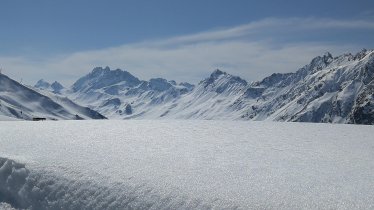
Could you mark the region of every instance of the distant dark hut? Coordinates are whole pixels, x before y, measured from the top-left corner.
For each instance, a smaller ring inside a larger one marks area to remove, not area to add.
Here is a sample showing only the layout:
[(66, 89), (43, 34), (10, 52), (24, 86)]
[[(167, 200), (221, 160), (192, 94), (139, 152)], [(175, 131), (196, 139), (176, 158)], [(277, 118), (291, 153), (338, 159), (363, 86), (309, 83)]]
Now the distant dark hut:
[(39, 117), (35, 117), (31, 119), (34, 121), (45, 121), (46, 119), (47, 118)]

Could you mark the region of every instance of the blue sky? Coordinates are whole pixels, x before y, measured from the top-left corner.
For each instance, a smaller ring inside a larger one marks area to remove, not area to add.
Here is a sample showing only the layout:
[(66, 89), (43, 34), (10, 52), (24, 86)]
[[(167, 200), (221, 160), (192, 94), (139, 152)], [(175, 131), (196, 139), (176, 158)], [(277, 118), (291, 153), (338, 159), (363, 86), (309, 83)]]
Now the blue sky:
[(37, 79), (58, 80), (68, 85), (80, 76), (84, 75), (96, 66), (107, 66), (125, 69), (142, 78), (163, 77), (180, 81), (191, 81), (196, 82), (217, 67), (234, 74), (241, 76), (248, 80), (257, 80), (274, 72), (288, 72), (295, 71), (314, 57), (328, 51), (337, 54), (347, 52), (353, 53), (362, 48), (372, 49), (374, 45), (374, 0), (346, 1), (315, 1), (265, 0), (261, 1), (239, 0), (163, 0), (147, 1), (137, 0), (129, 1), (109, 0), (105, 1), (93, 0), (35, 0), (31, 1), (21, 0), (0, 0), (0, 65), (8, 75), (33, 84)]

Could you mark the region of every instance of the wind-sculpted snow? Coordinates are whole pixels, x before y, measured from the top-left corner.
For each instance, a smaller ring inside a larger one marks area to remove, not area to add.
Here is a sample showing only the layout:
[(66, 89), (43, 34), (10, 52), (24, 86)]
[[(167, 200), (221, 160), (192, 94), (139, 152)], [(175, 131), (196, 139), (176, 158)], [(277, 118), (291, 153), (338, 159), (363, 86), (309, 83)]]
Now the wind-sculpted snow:
[(367, 126), (285, 123), (206, 121), (100, 121), (0, 122), (0, 207), (20, 209), (224, 209), (374, 209), (374, 154), (373, 127)]
[[(189, 208), (196, 208), (203, 209), (213, 207), (208, 203), (204, 203), (198, 198), (192, 200), (187, 197), (178, 197), (178, 195), (169, 194), (165, 194), (143, 184), (135, 185), (116, 182), (112, 183), (105, 181), (106, 176), (95, 176), (82, 174), (78, 171), (72, 172), (65, 169), (65, 173), (73, 173), (68, 176), (65, 174), (59, 174), (54, 171), (49, 171), (35, 166), (31, 172), (22, 164), (16, 162), (10, 159), (0, 158), (0, 199), (4, 207), (22, 209), (33, 209), (37, 210), (50, 209), (118, 209), (166, 209)], [(230, 208), (230, 206), (225, 207)]]

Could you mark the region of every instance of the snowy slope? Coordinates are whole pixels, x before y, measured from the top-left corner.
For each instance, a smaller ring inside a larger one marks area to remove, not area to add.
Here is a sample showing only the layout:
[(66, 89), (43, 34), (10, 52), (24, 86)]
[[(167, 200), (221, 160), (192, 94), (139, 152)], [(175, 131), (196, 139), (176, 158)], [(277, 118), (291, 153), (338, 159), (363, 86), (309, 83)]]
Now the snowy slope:
[(247, 82), (239, 77), (233, 76), (219, 70), (215, 70), (210, 76), (210, 77), (200, 82), (193, 90), (178, 98), (179, 100), (169, 101), (161, 105), (143, 116), (139, 116), (139, 118), (154, 118), (199, 119), (235, 119), (239, 117), (235, 115), (232, 105), (244, 92), (247, 85)]
[(374, 209), (374, 142), (372, 136), (374, 130), (373, 126), (338, 125), (290, 123), (228, 121), (152, 121), (134, 120), (130, 121), (49, 121), (37, 123), (29, 122), (0, 122), (0, 203), (9, 203), (13, 208), (48, 209), (295, 209)]
[(99, 112), (110, 118), (119, 118), (121, 119), (139, 117), (146, 115), (149, 116), (156, 110), (155, 107), (162, 109), (157, 111), (155, 118), (160, 116), (165, 103), (176, 100), (192, 90), (194, 86), (187, 83), (180, 83), (178, 84), (174, 81), (170, 81), (160, 78), (154, 78), (147, 81), (140, 80), (129, 73), (129, 72), (118, 69), (114, 70), (110, 70), (109, 67), (103, 68), (97, 67), (89, 74), (81, 78), (72, 86), (71, 90), (64, 93), (71, 99), (98, 111)]
[[(260, 82), (255, 83), (248, 89), (246, 94), (238, 100), (238, 103), (251, 104), (251, 109), (239, 105), (238, 108), (248, 109), (242, 117), (246, 119), (261, 120), (291, 121), (314, 122), (352, 123), (365, 124), (374, 124), (374, 108), (373, 104), (374, 100), (374, 51), (369, 51), (363, 50), (355, 55), (345, 54), (334, 58), (328, 53), (321, 57), (314, 58), (311, 63), (302, 68), (295, 73), (285, 74), (274, 74)], [(255, 92), (259, 92), (258, 96), (253, 96)]]
[(232, 103), (241, 96), (244, 92), (247, 82), (239, 77), (233, 76), (219, 70), (214, 71), (209, 78), (202, 81), (196, 86), (186, 83), (178, 83), (160, 78), (155, 78), (148, 81), (142, 81), (133, 76), (128, 72), (120, 70), (111, 70), (107, 67), (104, 69), (99, 67), (94, 69), (91, 73), (81, 78), (72, 86), (71, 90), (64, 93), (73, 100), (88, 106), (110, 118), (119, 119), (129, 119), (133, 118), (144, 119), (172, 118), (181, 119), (235, 119), (241, 116), (237, 114), (231, 115), (232, 109)]
[(195, 86), (185, 83), (178, 84), (174, 81), (169, 81), (160, 78), (147, 81), (142, 81), (132, 75), (128, 71), (104, 69), (99, 67), (77, 81), (65, 94), (72, 99), (102, 113), (110, 118), (119, 119), (156, 119), (160, 118), (181, 119), (230, 119), (288, 121), (374, 124), (374, 51), (363, 50), (355, 55), (349, 54), (333, 57), (330, 53), (314, 58), (310, 63), (294, 73), (280, 74), (274, 74), (260, 81), (249, 83), (238, 77), (216, 70), (208, 77)]
[(35, 117), (41, 117), (49, 119), (102, 119), (106, 118), (97, 112), (85, 107), (80, 106), (65, 97), (57, 96), (48, 92), (39, 91), (31, 87), (27, 87), (17, 82), (2, 74), (0, 74), (0, 115), (5, 117), (0, 118), (2, 120), (8, 120), (8, 117), (29, 120)]

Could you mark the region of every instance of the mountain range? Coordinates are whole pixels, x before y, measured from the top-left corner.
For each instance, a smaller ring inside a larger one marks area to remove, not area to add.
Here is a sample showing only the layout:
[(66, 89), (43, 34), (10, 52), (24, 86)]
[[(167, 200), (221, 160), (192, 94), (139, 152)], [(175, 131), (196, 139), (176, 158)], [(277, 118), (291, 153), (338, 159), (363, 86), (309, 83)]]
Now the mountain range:
[[(34, 91), (58, 103), (63, 99), (80, 107), (84, 107), (96, 116), (106, 117), (110, 119), (192, 119), (251, 120), (289, 121), (294, 122), (317, 122), (367, 124), (374, 124), (374, 50), (363, 50), (354, 55), (349, 53), (334, 57), (329, 53), (316, 57), (308, 64), (293, 73), (275, 73), (260, 81), (250, 82), (217, 69), (212, 74), (195, 85), (185, 82), (179, 83), (161, 78), (154, 78), (147, 81), (138, 78), (126, 71), (118, 69), (112, 70), (108, 67), (96, 67), (88, 74), (80, 78), (71, 87), (66, 88), (57, 82), (51, 84), (43, 80), (38, 81), (34, 87), (23, 87), (29, 91)], [(4, 100), (3, 83), (0, 79), (0, 102), (13, 109), (20, 110), (20, 104), (8, 99)], [(22, 110), (33, 109), (34, 102), (23, 99), (22, 104)], [(52, 109), (47, 116), (55, 116), (58, 112), (58, 118), (65, 119), (65, 114)], [(13, 111), (1, 112), (8, 116), (19, 118)], [(95, 117), (74, 110), (74, 113), (91, 118)], [(67, 118), (72, 118), (71, 111)], [(2, 74), (0, 77), (9, 79)], [(42, 100), (38, 98), (33, 101)]]
[[(105, 117), (99, 113), (89, 108), (78, 105), (66, 97), (61, 95), (57, 95), (51, 92), (23, 85), (11, 79), (5, 75), (0, 74), (0, 120), (4, 119), (8, 120), (14, 118), (16, 119), (31, 120), (39, 118), (41, 119), (60, 120), (95, 119), (105, 119)], [(48, 89), (51, 87), (44, 86), (43, 87)]]

